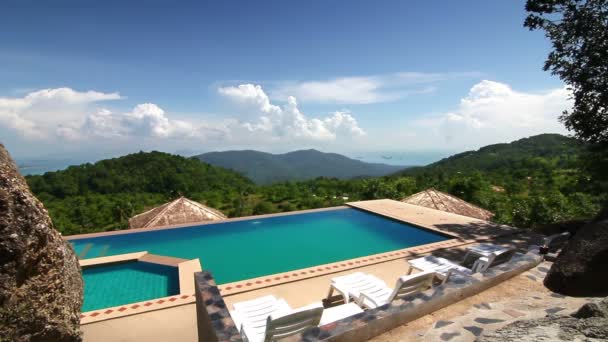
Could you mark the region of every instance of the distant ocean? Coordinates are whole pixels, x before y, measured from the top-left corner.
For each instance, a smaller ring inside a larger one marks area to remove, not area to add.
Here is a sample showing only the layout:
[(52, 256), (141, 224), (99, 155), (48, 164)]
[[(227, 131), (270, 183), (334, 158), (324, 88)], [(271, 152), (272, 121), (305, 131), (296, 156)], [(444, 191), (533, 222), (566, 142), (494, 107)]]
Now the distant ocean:
[(47, 172), (61, 170), (66, 168), (72, 165), (78, 165), (88, 162), (81, 160), (67, 160), (69, 159), (61, 160), (62, 159), (54, 160), (29, 160), (25, 159), (16, 161), (20, 172), (23, 175), (38, 175), (43, 174)]
[(364, 152), (357, 154), (349, 153), (348, 157), (369, 163), (380, 163), (392, 165), (413, 166), (421, 166), (429, 164), (454, 154), (451, 152), (447, 152), (425, 151), (423, 152)]

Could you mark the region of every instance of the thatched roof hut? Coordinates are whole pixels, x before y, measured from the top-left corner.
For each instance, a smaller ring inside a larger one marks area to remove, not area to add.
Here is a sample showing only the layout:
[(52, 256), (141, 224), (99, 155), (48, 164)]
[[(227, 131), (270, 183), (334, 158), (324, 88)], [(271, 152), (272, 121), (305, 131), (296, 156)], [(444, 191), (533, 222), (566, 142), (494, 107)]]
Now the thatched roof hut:
[(135, 216), (129, 219), (129, 228), (148, 228), (160, 226), (201, 222), (206, 221), (222, 220), (227, 218), (224, 214), (219, 211), (188, 199), (184, 197), (180, 198)]
[(452, 213), (465, 216), (476, 218), (483, 220), (490, 220), (494, 215), (494, 213), (467, 202), (459, 198), (431, 188), (412, 195), (401, 200), (403, 202)]

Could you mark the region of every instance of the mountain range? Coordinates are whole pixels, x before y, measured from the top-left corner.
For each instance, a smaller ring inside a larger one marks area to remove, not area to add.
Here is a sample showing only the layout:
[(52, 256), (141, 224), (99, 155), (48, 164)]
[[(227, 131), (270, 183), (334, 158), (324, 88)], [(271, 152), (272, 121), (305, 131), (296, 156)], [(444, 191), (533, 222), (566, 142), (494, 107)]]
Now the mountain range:
[(243, 174), (258, 184), (270, 184), (285, 181), (296, 181), (312, 179), (319, 177), (328, 177), (342, 179), (349, 179), (361, 177), (375, 177), (389, 175), (407, 168), (407, 166), (390, 165), (378, 163), (368, 163), (350, 158), (336, 153), (326, 153), (312, 149), (307, 150), (300, 150), (282, 154), (274, 154), (252, 150), (213, 152), (206, 153), (192, 157), (209, 164), (233, 170)]

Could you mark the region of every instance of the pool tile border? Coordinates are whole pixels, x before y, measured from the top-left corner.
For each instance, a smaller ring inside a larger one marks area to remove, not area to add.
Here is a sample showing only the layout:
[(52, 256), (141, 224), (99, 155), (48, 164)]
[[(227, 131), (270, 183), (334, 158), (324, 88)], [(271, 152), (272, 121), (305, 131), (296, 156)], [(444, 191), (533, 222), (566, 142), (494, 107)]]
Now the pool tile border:
[(88, 312), (84, 312), (80, 314), (80, 324), (83, 325), (97, 322), (105, 320), (118, 318), (146, 312), (170, 308), (195, 302), (195, 297), (194, 292), (190, 294), (180, 294), (167, 297), (163, 297), (141, 302), (127, 304)]
[(194, 259), (190, 260), (151, 254), (145, 251), (105, 257), (95, 258), (83, 260), (79, 260), (80, 266), (85, 267), (131, 261), (154, 263), (178, 268), (179, 289), (180, 293), (175, 295), (157, 298), (135, 303), (123, 304), (123, 305), (85, 312), (80, 313), (80, 324), (86, 324), (152, 311), (193, 303), (195, 303), (193, 275), (198, 272), (202, 272), (202, 268), (199, 259)]

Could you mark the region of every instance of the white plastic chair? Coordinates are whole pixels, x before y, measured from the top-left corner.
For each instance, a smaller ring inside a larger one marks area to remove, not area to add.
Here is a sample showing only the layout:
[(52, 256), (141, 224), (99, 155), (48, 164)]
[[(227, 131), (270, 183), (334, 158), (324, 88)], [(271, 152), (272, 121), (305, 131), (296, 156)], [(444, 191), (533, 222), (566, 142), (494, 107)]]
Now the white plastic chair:
[(329, 300), (332, 296), (334, 291), (337, 291), (344, 299), (345, 303), (349, 303), (351, 299), (355, 299), (358, 298), (361, 291), (374, 291), (374, 289), (382, 289), (387, 285), (380, 279), (372, 275), (360, 272), (356, 272), (343, 276), (335, 277), (331, 279), (329, 292), (327, 297)]
[(464, 259), (462, 265), (441, 257), (432, 256), (432, 255), (410, 260), (408, 260), (410, 267), (409, 274), (413, 268), (423, 271), (433, 271), (439, 273), (444, 283), (449, 279), (451, 273), (455, 272), (466, 275), (469, 275), (480, 272), (484, 272), (491, 267), (509, 261), (515, 253), (515, 249), (489, 244), (483, 244), (468, 249)]
[(469, 247), (461, 265), (471, 269), (473, 273), (485, 271), (488, 268), (495, 265), (509, 261), (515, 253), (515, 249), (511, 247), (505, 247), (493, 244), (480, 244), (475, 246)]
[(357, 301), (360, 306), (372, 309), (392, 302), (397, 299), (400, 299), (410, 295), (413, 295), (426, 290), (432, 287), (436, 274), (434, 271), (428, 271), (406, 276), (403, 276), (398, 279), (394, 288), (392, 289), (388, 287), (381, 289), (377, 289), (360, 291)]
[(235, 324), (243, 337), (252, 342), (273, 341), (298, 333), (310, 327), (318, 326), (323, 312), (323, 305), (319, 302), (294, 310), (293, 311), (283, 299), (277, 299), (273, 296), (269, 295), (252, 300), (233, 304), (234, 310), (230, 312)]
[(400, 277), (396, 283), (395, 288), (388, 287), (384, 281), (372, 275), (360, 272), (356, 272), (345, 276), (336, 277), (331, 279), (330, 290), (328, 296), (330, 298), (334, 290), (340, 293), (348, 304), (349, 298), (354, 299), (356, 303), (363, 307), (374, 308), (392, 302), (393, 300), (425, 290), (430, 287), (435, 276), (435, 272), (430, 272), (424, 272), (412, 275)]

